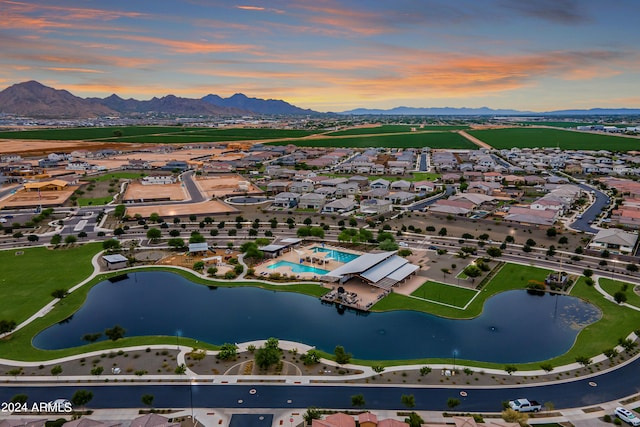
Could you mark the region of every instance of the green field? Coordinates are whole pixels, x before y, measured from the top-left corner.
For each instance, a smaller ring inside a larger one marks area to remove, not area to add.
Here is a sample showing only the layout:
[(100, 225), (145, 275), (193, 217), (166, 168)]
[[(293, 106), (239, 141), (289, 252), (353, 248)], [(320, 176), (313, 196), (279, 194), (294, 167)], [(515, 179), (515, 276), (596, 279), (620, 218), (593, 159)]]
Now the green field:
[(106, 197), (88, 198), (79, 198), (78, 197), (77, 202), (80, 207), (87, 206), (98, 206), (105, 205), (113, 200), (113, 196), (104, 196)]
[(132, 126), (128, 127), (88, 128), (46, 129), (23, 131), (0, 132), (0, 139), (28, 139), (51, 140), (78, 140), (108, 142), (152, 143), (193, 143), (268, 139), (299, 138), (307, 136), (314, 133), (306, 130), (236, 128), (226, 129), (198, 128), (139, 126)]
[(267, 144), (274, 145), (292, 144), (298, 146), (315, 147), (337, 147), (360, 148), (376, 147), (397, 148), (418, 148), (429, 147), (433, 148), (472, 149), (477, 147), (465, 138), (456, 133), (450, 132), (414, 132), (407, 134), (394, 134), (371, 136), (349, 137), (321, 137), (310, 139), (298, 140), (282, 142), (273, 142)]
[(423, 284), (411, 294), (414, 297), (437, 302), (462, 308), (478, 293), (476, 290), (453, 286), (446, 284), (432, 281), (428, 281)]
[(332, 132), (325, 134), (329, 136), (339, 136), (362, 135), (372, 134), (395, 133), (411, 132), (411, 129), (415, 129), (418, 131), (445, 131), (469, 129), (469, 126), (426, 125), (422, 128), (418, 125), (381, 125), (383, 126), (369, 127), (362, 127)]
[[(615, 293), (621, 290), (623, 284), (617, 281), (612, 280), (604, 278), (601, 278), (599, 281), (601, 288), (608, 294), (613, 297)], [(624, 291), (627, 297), (627, 303), (636, 307), (640, 308), (640, 296), (634, 292), (634, 285), (628, 283), (628, 287), (626, 291)]]
[(115, 172), (109, 173), (96, 177), (89, 178), (88, 181), (96, 182), (109, 181), (113, 179), (136, 179), (141, 178), (146, 175), (141, 173), (127, 172)]
[(169, 134), (183, 131), (182, 127), (132, 126), (128, 127), (69, 128), (61, 129), (45, 129), (21, 131), (14, 131), (0, 132), (0, 139), (27, 139), (50, 140), (101, 140), (107, 138), (112, 138), (115, 136), (114, 132), (121, 132), (123, 136), (136, 136), (156, 134)]
[(598, 134), (542, 128), (510, 128), (504, 129), (475, 130), (467, 132), (497, 149), (509, 149), (514, 147), (523, 148), (551, 148), (558, 147), (564, 150), (597, 150), (624, 151), (640, 149), (640, 139)]
[(597, 124), (594, 122), (582, 122), (560, 121), (524, 121), (522, 122), (518, 122), (518, 124), (530, 126), (544, 126), (564, 128), (575, 128), (578, 126), (585, 126)]
[[(53, 300), (50, 293), (56, 289), (63, 288), (69, 289), (90, 275), (93, 270), (90, 259), (102, 248), (101, 244), (93, 243), (72, 248), (48, 249), (43, 247), (17, 250), (0, 250), (0, 291), (3, 297), (3, 302), (0, 306), (0, 319), (13, 320), (19, 323), (23, 321)], [(15, 254), (22, 251), (22, 255)]]

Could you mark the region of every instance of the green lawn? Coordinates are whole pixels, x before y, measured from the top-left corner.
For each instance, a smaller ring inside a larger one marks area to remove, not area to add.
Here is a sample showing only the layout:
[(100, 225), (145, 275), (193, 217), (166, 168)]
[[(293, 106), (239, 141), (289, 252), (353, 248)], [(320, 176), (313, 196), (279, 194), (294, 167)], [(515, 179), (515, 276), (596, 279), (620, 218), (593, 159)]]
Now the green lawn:
[(458, 126), (450, 125), (452, 126), (440, 125), (426, 125), (422, 128), (418, 125), (381, 125), (383, 126), (369, 127), (362, 127), (349, 129), (328, 133), (325, 135), (334, 136), (365, 135), (370, 134), (396, 133), (411, 132), (411, 129), (416, 129), (416, 131), (444, 131), (469, 129), (469, 126)]
[(360, 148), (375, 147), (398, 148), (421, 148), (425, 147), (438, 148), (451, 148), (470, 149), (477, 148), (477, 146), (455, 132), (415, 132), (407, 134), (394, 134), (370, 136), (365, 135), (350, 137), (319, 137), (310, 139), (276, 142), (267, 143), (274, 145), (293, 144), (298, 146), (319, 147), (345, 147)]
[(468, 131), (468, 133), (497, 149), (508, 149), (514, 147), (524, 148), (545, 147), (559, 147), (564, 150), (575, 150), (579, 149), (590, 150), (602, 150), (619, 151), (636, 150), (640, 145), (640, 139), (599, 134), (543, 128), (526, 127), (528, 128), (513, 128), (480, 130)]
[(2, 295), (2, 303), (0, 307), (0, 319), (13, 320), (19, 323), (25, 320), (52, 300), (51, 293), (54, 289), (64, 288), (68, 289), (89, 276), (93, 270), (90, 260), (102, 247), (97, 242), (68, 249), (64, 248), (56, 249), (37, 248), (21, 249), (22, 255), (16, 255), (17, 250), (8, 250), (0, 251), (0, 291)]
[(129, 126), (127, 127), (70, 128), (60, 129), (44, 129), (21, 131), (14, 131), (0, 132), (0, 139), (6, 138), (11, 139), (28, 139), (51, 140), (90, 140), (108, 138), (114, 138), (116, 132), (120, 132), (124, 136), (146, 135), (163, 133), (164, 134), (179, 132), (183, 131), (182, 127), (136, 126)]
[[(624, 283), (618, 281), (602, 278), (599, 281), (601, 288), (606, 292), (613, 297), (616, 292), (620, 291)], [(627, 284), (627, 289), (625, 293), (627, 297), (627, 303), (636, 307), (640, 308), (640, 296), (634, 292), (634, 284)]]
[(372, 308), (373, 311), (384, 311), (408, 309), (430, 313), (438, 316), (451, 318), (464, 319), (472, 318), (478, 316), (482, 311), (485, 302), (487, 298), (498, 293), (509, 290), (526, 288), (528, 281), (532, 279), (542, 281), (550, 271), (545, 269), (535, 267), (512, 264), (505, 264), (492, 280), (486, 285), (465, 311), (461, 311), (457, 309), (437, 304), (419, 300), (395, 293), (391, 293), (386, 297), (375, 304)]
[(109, 181), (113, 179), (136, 179), (141, 178), (146, 175), (142, 173), (124, 172), (114, 172), (103, 175), (89, 178), (88, 181), (96, 182)]
[(82, 207), (83, 206), (96, 206), (105, 205), (113, 200), (113, 196), (104, 196), (106, 197), (90, 198), (78, 198), (77, 201), (78, 205)]
[(450, 305), (462, 308), (479, 292), (474, 290), (432, 281), (428, 281), (423, 284), (411, 294), (414, 297)]

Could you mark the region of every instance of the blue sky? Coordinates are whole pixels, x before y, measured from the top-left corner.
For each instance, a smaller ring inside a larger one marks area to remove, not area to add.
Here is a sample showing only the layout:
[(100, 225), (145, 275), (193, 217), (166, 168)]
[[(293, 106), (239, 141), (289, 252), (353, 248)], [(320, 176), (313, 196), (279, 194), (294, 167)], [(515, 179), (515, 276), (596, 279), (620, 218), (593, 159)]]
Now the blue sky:
[(137, 0), (133, 1), (61, 0), (14, 1), (0, 0), (0, 87), (32, 79), (79, 96), (107, 96), (113, 93), (125, 98), (147, 99), (168, 94), (198, 98), (210, 93), (226, 97), (238, 92), (254, 97), (283, 99), (299, 106), (320, 111), (341, 111), (359, 107), (390, 108), (395, 106), (430, 107), (488, 107), (541, 111), (570, 108), (617, 107), (640, 108), (640, 34), (638, 0), (425, 0), (365, 1), (361, 0), (233, 1), (203, 0)]

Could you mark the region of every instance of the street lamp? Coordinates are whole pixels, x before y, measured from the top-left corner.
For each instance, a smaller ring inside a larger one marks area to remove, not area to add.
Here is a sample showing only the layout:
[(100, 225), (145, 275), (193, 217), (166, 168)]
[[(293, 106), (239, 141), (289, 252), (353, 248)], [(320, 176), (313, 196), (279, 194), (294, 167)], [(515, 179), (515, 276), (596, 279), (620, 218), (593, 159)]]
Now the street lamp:
[(176, 333), (176, 338), (177, 350), (181, 349), (180, 348), (179, 343), (179, 338), (182, 333), (182, 331), (181, 330), (177, 330)]
[(453, 351), (453, 370), (455, 373), (456, 369), (456, 361), (457, 351), (455, 348)]
[(193, 404), (193, 386), (195, 379), (191, 377), (189, 387), (190, 394), (190, 398), (191, 416), (192, 423), (195, 427), (194, 411)]

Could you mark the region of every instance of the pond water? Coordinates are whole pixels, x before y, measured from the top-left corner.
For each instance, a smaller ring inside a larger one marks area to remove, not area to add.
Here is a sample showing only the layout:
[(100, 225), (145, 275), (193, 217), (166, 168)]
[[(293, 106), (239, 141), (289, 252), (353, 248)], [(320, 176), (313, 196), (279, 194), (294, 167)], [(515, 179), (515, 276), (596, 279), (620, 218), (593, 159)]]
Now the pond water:
[(126, 329), (126, 336), (160, 335), (189, 337), (197, 340), (218, 344), (250, 341), (272, 337), (304, 343), (333, 354), (336, 345), (341, 345), (356, 358), (376, 360), (452, 357), (454, 350), (457, 358), (498, 363), (518, 363), (544, 360), (563, 354), (572, 346), (579, 330), (601, 318), (599, 310), (591, 304), (571, 296), (531, 295), (525, 291), (509, 291), (491, 297), (486, 303), (482, 315), (472, 320), (452, 320), (412, 311), (401, 311), (365, 314), (349, 310), (341, 310), (314, 297), (294, 293), (269, 291), (251, 287), (225, 288), (211, 288), (193, 283), (173, 273), (161, 272), (131, 273), (117, 281), (103, 281), (92, 288), (83, 306), (71, 317), (39, 333), (33, 340), (34, 346), (44, 349), (57, 349), (78, 346), (87, 343), (81, 339), (86, 334), (101, 332), (117, 324)]

